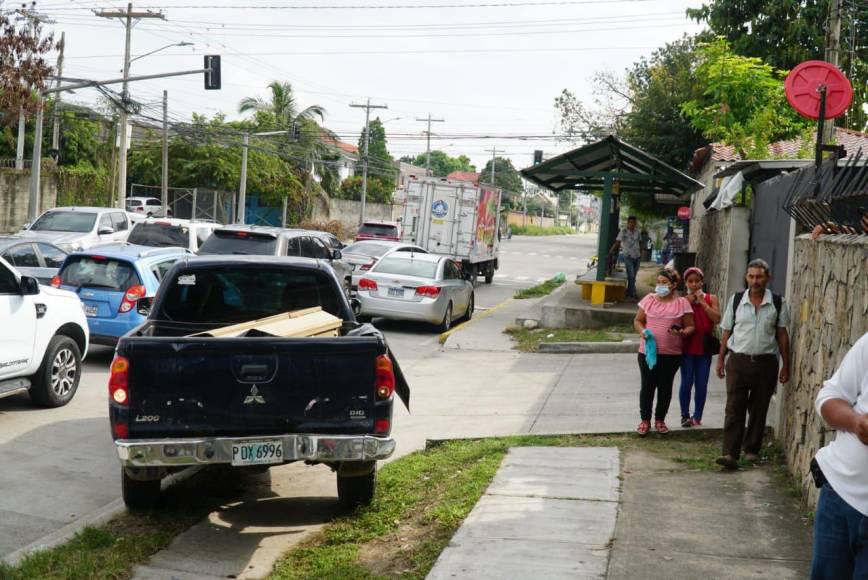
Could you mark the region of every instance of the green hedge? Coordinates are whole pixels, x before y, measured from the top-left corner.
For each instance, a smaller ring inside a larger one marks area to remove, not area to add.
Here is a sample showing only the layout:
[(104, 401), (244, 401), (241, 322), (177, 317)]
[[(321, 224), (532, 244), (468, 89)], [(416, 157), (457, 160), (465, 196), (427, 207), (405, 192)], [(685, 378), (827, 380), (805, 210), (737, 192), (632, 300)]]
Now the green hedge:
[(70, 206), (91, 206), (110, 207), (112, 202), (111, 179), (108, 171), (104, 169), (98, 169), (78, 167), (61, 167), (56, 170), (58, 186), (57, 207)]
[(575, 230), (571, 227), (566, 226), (544, 227), (533, 225), (528, 225), (524, 226), (520, 225), (510, 226), (514, 235), (545, 236), (574, 234)]

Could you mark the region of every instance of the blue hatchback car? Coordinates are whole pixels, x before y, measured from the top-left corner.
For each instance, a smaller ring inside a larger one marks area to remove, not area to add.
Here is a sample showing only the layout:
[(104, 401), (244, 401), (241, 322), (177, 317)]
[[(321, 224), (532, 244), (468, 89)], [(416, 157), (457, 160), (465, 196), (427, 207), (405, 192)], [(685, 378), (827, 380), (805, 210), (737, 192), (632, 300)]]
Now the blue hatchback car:
[(156, 294), (162, 279), (177, 260), (191, 253), (185, 249), (173, 247), (157, 248), (122, 243), (103, 245), (70, 254), (63, 263), (57, 275), (52, 280), (52, 286), (76, 292), (83, 304), (90, 331), (91, 343), (112, 346), (116, 344), (119, 338), (145, 321), (148, 306)]

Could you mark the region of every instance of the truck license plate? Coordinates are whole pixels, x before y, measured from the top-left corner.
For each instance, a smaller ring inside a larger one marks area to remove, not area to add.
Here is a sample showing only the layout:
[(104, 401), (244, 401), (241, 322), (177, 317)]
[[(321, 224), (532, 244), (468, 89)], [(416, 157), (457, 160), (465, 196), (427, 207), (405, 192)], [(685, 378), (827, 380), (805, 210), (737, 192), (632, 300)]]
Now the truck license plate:
[(97, 316), (98, 314), (98, 307), (96, 306), (90, 306), (86, 305), (85, 304), (84, 309), (86, 316), (93, 317)]
[(268, 440), (245, 441), (237, 441), (232, 443), (232, 457), (231, 462), (233, 466), (242, 466), (264, 464), (282, 463), (284, 455), (283, 450), (283, 441), (280, 439), (266, 439)]
[(402, 288), (389, 288), (388, 291), (388, 296), (391, 297), (398, 297), (403, 298), (404, 296), (404, 289)]

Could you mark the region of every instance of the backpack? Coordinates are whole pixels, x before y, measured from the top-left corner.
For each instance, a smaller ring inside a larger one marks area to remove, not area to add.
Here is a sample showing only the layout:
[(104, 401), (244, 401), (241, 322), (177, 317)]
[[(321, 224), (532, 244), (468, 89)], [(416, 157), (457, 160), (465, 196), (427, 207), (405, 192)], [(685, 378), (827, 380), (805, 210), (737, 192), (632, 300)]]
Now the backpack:
[[(777, 329), (779, 323), (781, 308), (782, 310), (782, 296), (772, 293), (773, 302), (776, 312), (775, 326)], [(739, 305), (745, 292), (746, 291), (736, 292), (733, 298), (732, 312), (733, 330), (735, 326), (737, 305)]]

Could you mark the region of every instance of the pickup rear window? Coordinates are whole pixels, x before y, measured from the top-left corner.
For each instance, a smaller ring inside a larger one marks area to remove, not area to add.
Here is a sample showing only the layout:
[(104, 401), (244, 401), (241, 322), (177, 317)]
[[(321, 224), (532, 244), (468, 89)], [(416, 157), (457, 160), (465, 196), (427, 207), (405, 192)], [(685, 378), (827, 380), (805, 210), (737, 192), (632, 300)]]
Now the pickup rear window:
[(391, 225), (366, 223), (359, 228), (358, 233), (360, 234), (391, 237), (398, 237), (398, 231), (397, 226)]
[(206, 254), (229, 255), (233, 254), (252, 255), (277, 255), (278, 240), (275, 236), (254, 233), (246, 231), (226, 231), (216, 230), (208, 239), (199, 250), (199, 254)]
[(159, 222), (157, 223), (140, 223), (134, 226), (127, 241), (131, 244), (159, 247), (179, 247), (186, 248), (189, 244), (189, 229), (185, 226)]
[(104, 289), (114, 291), (125, 291), (132, 286), (139, 285), (141, 281), (133, 266), (129, 262), (98, 256), (73, 255), (68, 257), (60, 273), (62, 285), (77, 287)]
[(332, 280), (323, 273), (318, 271), (287, 268), (240, 268), (236, 266), (223, 266), (211, 268), (199, 268), (179, 273), (175, 278), (164, 282), (163, 290), (162, 316), (176, 322), (199, 323), (236, 323), (254, 320), (286, 312), (317, 306), (338, 317), (343, 317), (337, 291)]

